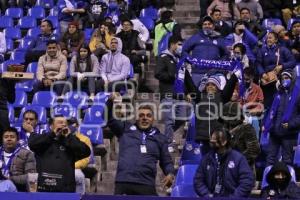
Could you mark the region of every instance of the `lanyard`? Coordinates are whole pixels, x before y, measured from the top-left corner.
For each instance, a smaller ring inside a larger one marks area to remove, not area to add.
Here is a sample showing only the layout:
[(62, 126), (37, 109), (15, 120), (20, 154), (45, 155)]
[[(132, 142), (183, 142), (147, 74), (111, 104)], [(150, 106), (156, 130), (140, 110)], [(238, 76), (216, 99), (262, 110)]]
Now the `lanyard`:
[(20, 150), (21, 148), (22, 147), (18, 146), (17, 147), (11, 155), (11, 157), (10, 155), (7, 163), (5, 163), (4, 154), (4, 150), (2, 146), (1, 151), (2, 170), (1, 168), (2, 171), (2, 174), (7, 177), (9, 177), (9, 170), (12, 163), (12, 161), (13, 159)]
[(221, 181), (220, 166), (220, 162), (219, 157), (217, 153), (215, 153), (215, 157), (217, 162), (217, 184), (220, 185)]
[(142, 145), (146, 145), (146, 140), (148, 136), (151, 136), (155, 134), (156, 133), (155, 129), (151, 129), (151, 130), (147, 135), (144, 131), (142, 134)]

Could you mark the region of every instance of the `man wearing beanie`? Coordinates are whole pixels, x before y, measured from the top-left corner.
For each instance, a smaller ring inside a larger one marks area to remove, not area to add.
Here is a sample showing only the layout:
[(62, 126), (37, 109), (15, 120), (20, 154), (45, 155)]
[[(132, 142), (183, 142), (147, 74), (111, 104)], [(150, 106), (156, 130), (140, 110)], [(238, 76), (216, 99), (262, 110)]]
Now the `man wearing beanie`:
[(293, 148), (297, 143), (298, 132), (300, 131), (300, 111), (299, 80), (296, 80), (293, 70), (289, 69), (282, 72), (278, 84), (278, 91), (274, 98), (271, 108), (265, 120), (262, 134), (269, 134), (269, 139), (267, 159), (267, 164), (272, 165), (278, 161), (278, 156), (279, 150), (281, 147), (282, 161), (285, 163), (291, 165), (293, 164), (293, 155), (294, 153)]
[(227, 82), (223, 90), (222, 89), (222, 84), (221, 78), (217, 75), (210, 75), (203, 80), (198, 88), (193, 84), (193, 81), (189, 73), (186, 73), (185, 78), (185, 87), (188, 94), (188, 99), (190, 100), (194, 99), (196, 106), (195, 112), (196, 116), (196, 132), (195, 141), (201, 144), (201, 149), (202, 155), (205, 155), (210, 149), (209, 141), (211, 137), (212, 132), (218, 124), (218, 120), (220, 116), (222, 104), (226, 103), (230, 100), (234, 90), (237, 79), (236, 75), (234, 73), (231, 77)]
[[(185, 42), (183, 46), (182, 55), (183, 57), (190, 56), (194, 58), (200, 59), (213, 60), (219, 60), (230, 55), (226, 48), (223, 37), (219, 33), (215, 31), (215, 27), (213, 19), (209, 16), (205, 16), (201, 22), (201, 30), (187, 40)], [(192, 77), (196, 85), (198, 85), (201, 78), (208, 70), (202, 70), (194, 68), (192, 70)]]

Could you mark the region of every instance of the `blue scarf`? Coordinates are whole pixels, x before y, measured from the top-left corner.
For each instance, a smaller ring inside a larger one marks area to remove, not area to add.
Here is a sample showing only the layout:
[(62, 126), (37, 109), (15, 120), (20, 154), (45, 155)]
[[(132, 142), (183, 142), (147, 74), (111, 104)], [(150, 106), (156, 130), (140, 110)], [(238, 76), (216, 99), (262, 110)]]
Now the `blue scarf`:
[[(290, 101), (287, 107), (286, 109), (285, 107), (284, 115), (282, 116), (281, 123), (288, 123), (296, 103), (300, 90), (300, 78), (297, 78), (292, 92), (290, 96)], [(264, 130), (262, 134), (264, 135), (268, 135), (270, 131), (273, 121), (275, 115), (279, 106), (281, 97), (280, 93), (278, 92), (276, 95), (269, 112), (265, 120), (264, 125)]]
[(9, 177), (9, 173), (12, 162), (12, 161), (18, 152), (20, 151), (21, 147), (20, 145), (17, 145), (14, 151), (9, 158), (7, 163), (5, 163), (4, 154), (4, 148), (2, 147), (0, 148), (1, 158), (0, 162), (2, 163), (1, 169), (2, 173), (3, 176), (8, 177)]
[(244, 81), (243, 68), (243, 64), (239, 61), (226, 61), (208, 60), (186, 57), (182, 59), (181, 59), (177, 65), (177, 72), (176, 79), (174, 85), (174, 92), (177, 94), (184, 93), (184, 86), (185, 72), (187, 64), (189, 64), (196, 68), (200, 69), (204, 69), (208, 70), (213, 69), (231, 71), (240, 71), (241, 77), (240, 79), (239, 77), (239, 94), (242, 98), (244, 96), (246, 89), (245, 91)]

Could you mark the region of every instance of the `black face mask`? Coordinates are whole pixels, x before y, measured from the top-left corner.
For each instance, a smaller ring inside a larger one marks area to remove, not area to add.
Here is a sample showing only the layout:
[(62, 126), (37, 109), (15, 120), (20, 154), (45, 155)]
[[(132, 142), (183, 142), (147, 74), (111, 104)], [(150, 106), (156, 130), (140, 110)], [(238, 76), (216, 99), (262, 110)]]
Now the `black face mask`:
[(282, 190), (286, 188), (288, 185), (288, 181), (285, 179), (274, 179), (275, 183), (275, 184), (277, 187), (278, 188)]
[(245, 82), (245, 86), (247, 89), (251, 86), (251, 82)]

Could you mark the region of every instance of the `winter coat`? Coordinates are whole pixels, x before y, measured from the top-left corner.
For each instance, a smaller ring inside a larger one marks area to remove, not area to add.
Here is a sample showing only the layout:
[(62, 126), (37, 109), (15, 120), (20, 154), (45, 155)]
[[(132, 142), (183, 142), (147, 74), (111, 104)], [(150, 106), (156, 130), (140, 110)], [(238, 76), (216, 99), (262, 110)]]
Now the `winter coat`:
[(15, 99), (15, 82), (7, 79), (0, 79), (0, 110), (7, 110), (7, 103), (14, 103)]
[(53, 33), (52, 33), (48, 35), (44, 34), (40, 34), (36, 37), (34, 39), (30, 44), (28, 48), (29, 50), (34, 51), (46, 51), (47, 47), (47, 42), (50, 40), (54, 40), (58, 41), (59, 39), (58, 35), (57, 35)]
[(238, 10), (241, 10), (243, 8), (247, 8), (249, 9), (252, 16), (254, 16), (253, 20), (262, 19), (263, 17), (263, 11), (261, 5), (255, 0), (252, 0), (248, 1), (242, 1), (238, 3), (237, 2), (237, 6)]
[(224, 155), (220, 156), (220, 174), (222, 189), (219, 195), (214, 194), (214, 190), (217, 183), (217, 162), (215, 157), (215, 153), (212, 151), (205, 155), (202, 160), (196, 172), (194, 179), (194, 187), (197, 194), (201, 197), (207, 197), (211, 194), (221, 197), (240, 198), (249, 196), (254, 185), (255, 180), (254, 175), (245, 157), (240, 153), (234, 150), (229, 149)]
[(62, 52), (63, 50), (67, 50), (70, 53), (74, 52), (78, 52), (80, 47), (81, 47), (85, 40), (85, 37), (83, 32), (78, 30), (75, 33), (71, 34), (68, 31), (62, 36), (60, 44)]
[(128, 57), (130, 57), (132, 55), (131, 51), (134, 50), (141, 50), (141, 49), (138, 42), (138, 35), (139, 35), (138, 31), (134, 30), (131, 30), (131, 32), (128, 32), (122, 31), (115, 36), (119, 37), (122, 41), (122, 45), (123, 45), (122, 49), (122, 53)]

